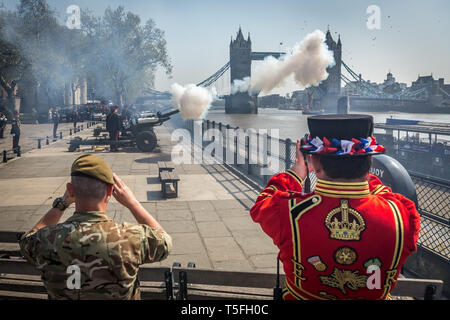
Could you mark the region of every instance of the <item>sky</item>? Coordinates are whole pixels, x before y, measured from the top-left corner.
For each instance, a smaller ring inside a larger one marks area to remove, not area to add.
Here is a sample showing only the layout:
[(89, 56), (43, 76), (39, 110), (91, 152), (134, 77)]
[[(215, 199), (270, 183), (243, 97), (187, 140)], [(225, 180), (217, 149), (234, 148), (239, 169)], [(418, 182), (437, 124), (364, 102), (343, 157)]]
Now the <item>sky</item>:
[[(326, 32), (328, 25), (334, 38), (340, 34), (343, 48), (343, 60), (355, 71), (362, 74), (363, 78), (379, 83), (385, 79), (390, 70), (398, 81), (410, 84), (420, 75), (433, 75), (435, 79), (443, 77), (446, 83), (450, 83), (450, 1), (446, 0), (314, 0), (132, 0), (47, 0), (51, 7), (58, 11), (63, 22), (67, 17), (66, 8), (70, 5), (77, 5), (81, 8), (88, 8), (100, 16), (108, 6), (115, 8), (121, 4), (128, 10), (139, 15), (143, 23), (150, 18), (154, 20), (157, 27), (165, 32), (169, 54), (173, 67), (172, 78), (168, 78), (163, 70), (157, 72), (155, 86), (157, 90), (167, 90), (174, 81), (181, 84), (197, 83), (209, 77), (229, 60), (229, 45), (231, 36), (235, 37), (240, 25), (245, 36), (250, 32), (253, 51), (286, 51), (300, 41), (309, 33), (317, 29)], [(368, 29), (366, 22), (370, 15), (366, 11), (370, 5), (377, 5), (380, 9), (380, 29)], [(0, 0), (9, 8), (14, 8), (19, 0)], [(289, 83), (279, 93), (298, 90), (293, 83)], [(257, 62), (253, 62), (252, 68), (257, 67)]]

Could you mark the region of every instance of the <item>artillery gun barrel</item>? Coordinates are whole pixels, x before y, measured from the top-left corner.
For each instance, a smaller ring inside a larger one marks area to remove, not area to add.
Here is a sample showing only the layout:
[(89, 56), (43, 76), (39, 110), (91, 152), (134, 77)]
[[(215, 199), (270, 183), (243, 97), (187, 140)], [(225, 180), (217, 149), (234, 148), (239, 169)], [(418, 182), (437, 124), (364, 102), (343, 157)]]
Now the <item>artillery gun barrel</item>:
[(158, 117), (161, 118), (167, 118), (171, 116), (180, 112), (181, 111), (177, 109), (175, 110), (174, 110), (164, 114), (159, 114)]

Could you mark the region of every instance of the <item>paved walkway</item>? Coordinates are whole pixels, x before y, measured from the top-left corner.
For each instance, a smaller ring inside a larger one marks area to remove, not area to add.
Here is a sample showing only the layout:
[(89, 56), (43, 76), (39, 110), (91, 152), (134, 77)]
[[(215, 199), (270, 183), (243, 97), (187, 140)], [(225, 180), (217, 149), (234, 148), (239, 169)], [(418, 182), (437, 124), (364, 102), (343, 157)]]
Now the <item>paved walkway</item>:
[[(38, 143), (36, 138), (44, 138), (48, 136), (50, 141), (52, 141), (53, 133), (53, 123), (47, 123), (45, 124), (21, 124), (21, 129), (20, 144), (22, 153), (27, 152), (33, 149), (37, 148)], [(12, 149), (12, 136), (10, 135), (11, 125), (12, 124), (8, 124), (5, 129), (4, 135), (4, 139), (0, 139), (0, 151)], [(73, 129), (73, 123), (59, 123), (57, 132), (58, 138), (61, 131), (64, 139), (69, 139), (69, 129)], [(85, 129), (88, 122), (79, 122), (77, 126), (83, 125)], [(45, 145), (45, 140), (40, 142)]]
[[(166, 200), (162, 199), (156, 161), (170, 161), (170, 153), (174, 142), (170, 142), (170, 134), (168, 128), (163, 126), (155, 129), (160, 142), (160, 153), (144, 153), (127, 151), (115, 153), (96, 152), (110, 164), (113, 171), (123, 178), (146, 208), (156, 217), (173, 239), (174, 247), (168, 259), (158, 264), (170, 267), (174, 261), (179, 262), (184, 266), (189, 262), (195, 262), (198, 268), (205, 268), (229, 270), (275, 272), (277, 249), (272, 242), (250, 218), (249, 211), (259, 191), (252, 187), (222, 165), (176, 165), (175, 169), (181, 180), (179, 184), (179, 198)], [(80, 152), (68, 153), (67, 142), (63, 140), (23, 154), (22, 158), (16, 159), (0, 165), (0, 230), (27, 231), (47, 212), (55, 198), (62, 195), (69, 179), (70, 165)], [(108, 214), (118, 222), (136, 222), (130, 212), (113, 199), (108, 208)], [(67, 219), (74, 211), (71, 206), (62, 218)], [(87, 136), (92, 130), (84, 130), (76, 135)], [(82, 152), (91, 152), (89, 146), (84, 146)]]

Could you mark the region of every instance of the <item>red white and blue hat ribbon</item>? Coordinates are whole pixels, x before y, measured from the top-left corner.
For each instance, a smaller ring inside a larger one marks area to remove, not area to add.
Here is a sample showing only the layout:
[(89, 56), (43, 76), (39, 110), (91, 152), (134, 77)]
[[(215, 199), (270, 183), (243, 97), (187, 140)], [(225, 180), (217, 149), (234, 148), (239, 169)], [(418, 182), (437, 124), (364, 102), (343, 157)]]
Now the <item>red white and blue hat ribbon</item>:
[(386, 150), (382, 145), (378, 145), (375, 138), (372, 136), (367, 138), (354, 139), (350, 140), (339, 140), (334, 138), (329, 141), (325, 136), (323, 140), (318, 137), (313, 138), (309, 137), (306, 144), (301, 147), (310, 153), (325, 154), (343, 155), (366, 154), (374, 154), (381, 153)]

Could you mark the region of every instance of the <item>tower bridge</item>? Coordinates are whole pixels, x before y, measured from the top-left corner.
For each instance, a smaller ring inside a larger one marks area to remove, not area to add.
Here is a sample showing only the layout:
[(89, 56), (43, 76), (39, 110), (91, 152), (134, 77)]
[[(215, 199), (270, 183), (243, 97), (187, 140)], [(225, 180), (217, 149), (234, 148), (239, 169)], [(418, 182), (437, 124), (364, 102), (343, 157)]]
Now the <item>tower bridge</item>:
[[(388, 94), (362, 77), (362, 75), (351, 69), (342, 59), (342, 43), (340, 37), (335, 42), (328, 28), (326, 35), (325, 43), (334, 56), (335, 64), (327, 69), (329, 76), (312, 90), (314, 103), (311, 107), (319, 107), (330, 112), (335, 112), (339, 98), (343, 96), (342, 84), (351, 86), (355, 93), (350, 96), (350, 101), (356, 105), (361, 104), (369, 107), (373, 105), (390, 105), (403, 107), (412, 103), (416, 107), (428, 101), (424, 99), (430, 90), (427, 86)], [(268, 52), (252, 51), (252, 43), (249, 32), (246, 40), (244, 36), (240, 27), (235, 39), (231, 38), (229, 46), (229, 53), (230, 59), (218, 70), (206, 79), (196, 84), (205, 87), (217, 84), (219, 80), (228, 81), (224, 75), (229, 71), (229, 88), (231, 89), (233, 81), (251, 77), (251, 69), (252, 61), (260, 61), (269, 56), (278, 58), (286, 53), (280, 52)], [(248, 92), (239, 92), (227, 94), (222, 93), (220, 97), (225, 98), (225, 113), (250, 114), (258, 113), (257, 94), (252, 95)], [(450, 93), (445, 92), (444, 98), (450, 98)]]

